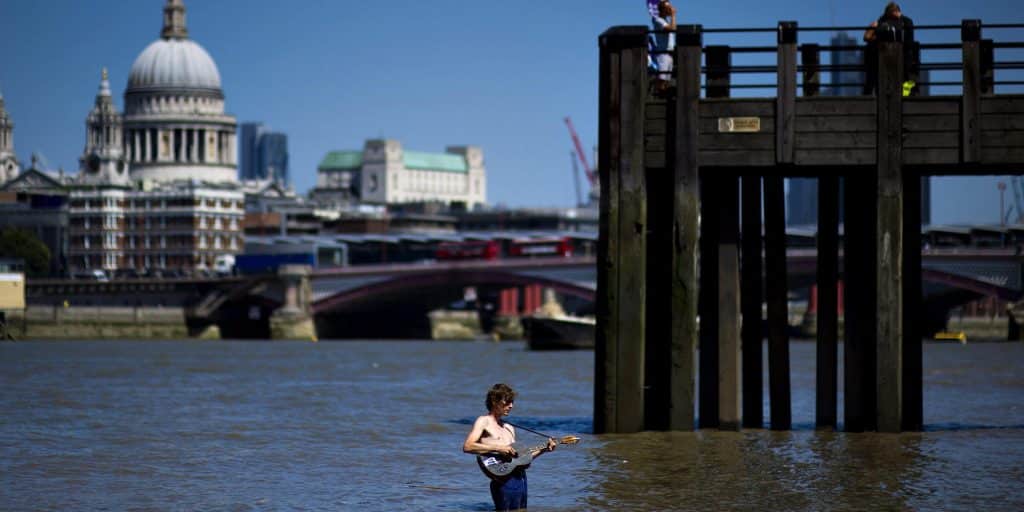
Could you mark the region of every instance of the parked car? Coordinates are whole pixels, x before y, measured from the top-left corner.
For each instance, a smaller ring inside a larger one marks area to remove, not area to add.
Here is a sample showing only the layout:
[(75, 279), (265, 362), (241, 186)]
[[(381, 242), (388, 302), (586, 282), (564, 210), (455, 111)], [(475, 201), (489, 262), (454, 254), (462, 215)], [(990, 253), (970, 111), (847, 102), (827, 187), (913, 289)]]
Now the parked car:
[(72, 276), (72, 279), (89, 280), (105, 282), (109, 281), (109, 278), (105, 271), (100, 269), (94, 269), (92, 270), (88, 270), (75, 272)]

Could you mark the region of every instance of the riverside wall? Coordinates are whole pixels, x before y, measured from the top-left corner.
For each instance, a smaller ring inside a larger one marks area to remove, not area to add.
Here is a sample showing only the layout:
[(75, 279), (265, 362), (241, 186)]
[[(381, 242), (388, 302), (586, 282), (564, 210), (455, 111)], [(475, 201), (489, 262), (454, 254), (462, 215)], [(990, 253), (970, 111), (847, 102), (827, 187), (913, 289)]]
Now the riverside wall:
[(33, 305), (22, 311), (6, 311), (8, 333), (15, 340), (111, 339), (220, 339), (219, 329), (215, 326), (209, 327), (198, 336), (190, 336), (186, 321), (185, 309), (180, 307), (117, 307), (95, 306), (49, 306)]

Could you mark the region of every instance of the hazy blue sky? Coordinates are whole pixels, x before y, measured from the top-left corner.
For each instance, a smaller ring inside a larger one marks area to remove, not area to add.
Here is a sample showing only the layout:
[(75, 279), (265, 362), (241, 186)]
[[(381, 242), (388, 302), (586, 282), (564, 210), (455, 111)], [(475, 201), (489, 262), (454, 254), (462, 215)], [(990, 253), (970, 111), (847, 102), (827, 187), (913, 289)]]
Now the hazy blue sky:
[[(441, 152), (446, 145), (476, 144), (485, 150), (489, 202), (517, 206), (570, 206), (574, 199), (569, 137), (562, 119), (571, 115), (586, 147), (596, 145), (598, 35), (610, 26), (648, 24), (644, 0), (527, 0), (496, 2), (461, 0), (374, 1), (186, 0), (189, 35), (209, 52), (219, 67), (229, 112), (240, 121), (258, 121), (288, 134), (293, 182), (301, 193), (313, 186), (317, 162), (331, 149), (359, 149), (366, 138), (387, 137), (399, 139), (407, 149)], [(0, 0), (0, 88), (15, 124), (15, 150), (26, 163), (34, 151), (43, 154), (51, 167), (74, 171), (84, 144), (84, 120), (94, 100), (102, 66), (108, 67), (118, 108), (132, 61), (160, 32), (163, 0)], [(804, 26), (863, 25), (879, 16), (884, 1), (734, 0), (726, 2), (677, 2), (681, 23), (700, 23), (706, 27), (773, 26), (780, 19), (795, 20)], [(1000, 214), (996, 178), (942, 178), (933, 184), (933, 222), (996, 222)], [(1018, 3), (1007, 0), (936, 0), (903, 2), (903, 10), (919, 24), (957, 24), (961, 18), (980, 18), (991, 23), (1024, 22)], [(710, 44), (774, 44), (774, 34), (743, 38), (708, 35)], [(1024, 33), (1006, 30), (985, 35), (1024, 41)], [(1022, 61), (1024, 52), (998, 57)], [(828, 36), (800, 35), (803, 43)], [(959, 32), (941, 34), (955, 41)], [(918, 34), (923, 41), (940, 35)]]

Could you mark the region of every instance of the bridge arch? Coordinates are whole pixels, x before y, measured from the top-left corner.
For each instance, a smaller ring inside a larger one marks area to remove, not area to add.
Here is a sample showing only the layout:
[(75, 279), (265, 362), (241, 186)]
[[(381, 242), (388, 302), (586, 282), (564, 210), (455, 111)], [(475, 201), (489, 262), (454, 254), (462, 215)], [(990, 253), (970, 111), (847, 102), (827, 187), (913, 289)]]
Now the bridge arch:
[(430, 328), (428, 313), (462, 299), (466, 287), (476, 287), (481, 301), (486, 303), (502, 289), (532, 285), (538, 285), (555, 290), (558, 294), (590, 309), (594, 303), (596, 291), (588, 286), (546, 277), (493, 269), (453, 268), (442, 272), (426, 271), (391, 277), (338, 292), (314, 301), (312, 307), (318, 330), (322, 338), (334, 337), (347, 338), (420, 338), (429, 336)]

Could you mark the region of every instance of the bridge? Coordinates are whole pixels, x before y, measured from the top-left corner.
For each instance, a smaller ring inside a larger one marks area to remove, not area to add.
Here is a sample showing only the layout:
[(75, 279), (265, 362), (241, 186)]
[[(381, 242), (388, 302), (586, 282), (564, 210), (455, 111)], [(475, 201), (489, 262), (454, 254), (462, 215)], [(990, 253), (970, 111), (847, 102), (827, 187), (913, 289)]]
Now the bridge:
[[(517, 315), (536, 306), (526, 299), (526, 288), (549, 288), (555, 291), (570, 312), (593, 315), (596, 296), (597, 270), (595, 256), (562, 258), (558, 257), (362, 265), (314, 269), (309, 276), (309, 312), (315, 319), (317, 334), (323, 338), (426, 337), (430, 330), (427, 312), (447, 307), (463, 298), (465, 289), (474, 288), (483, 303), (495, 306), (492, 312)], [(27, 293), (31, 305), (58, 305), (70, 298), (77, 307), (98, 305), (128, 307), (185, 306), (195, 329), (216, 323), (225, 337), (269, 337), (269, 320), (285, 301), (286, 287), (277, 274), (206, 279), (136, 279), (107, 282), (72, 280), (30, 280)], [(921, 253), (924, 276), (922, 322), (926, 336), (944, 328), (950, 309), (980, 297), (994, 297), (1007, 302), (1017, 302), (1024, 295), (1023, 260), (1015, 248), (958, 247), (927, 248)], [(817, 250), (809, 247), (791, 247), (786, 252), (787, 272), (794, 295), (806, 299), (817, 280)], [(517, 289), (515, 303), (506, 311), (497, 310), (501, 292)], [(791, 237), (795, 244), (814, 245), (813, 237), (800, 239), (795, 231)], [(399, 317), (403, 322), (387, 321)], [(843, 267), (842, 253), (838, 264)]]

